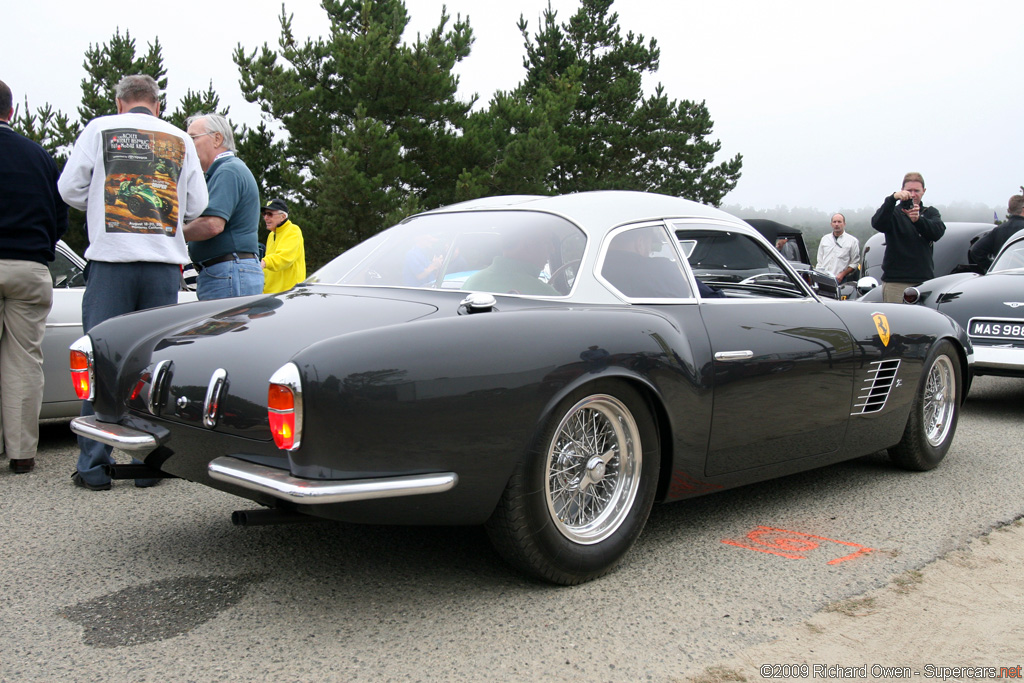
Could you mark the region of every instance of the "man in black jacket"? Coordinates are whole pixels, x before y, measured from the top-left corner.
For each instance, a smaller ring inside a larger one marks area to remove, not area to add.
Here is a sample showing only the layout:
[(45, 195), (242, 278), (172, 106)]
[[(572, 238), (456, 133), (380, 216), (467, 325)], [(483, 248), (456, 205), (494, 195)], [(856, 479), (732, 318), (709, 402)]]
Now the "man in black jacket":
[[(970, 247), (969, 252), (970, 261), (981, 266), (985, 271), (989, 268), (995, 256), (1006, 241), (1014, 234), (1020, 230), (1024, 229), (1024, 194), (1011, 196), (1008, 203), (1007, 220), (984, 235)], [(1021, 187), (1022, 193), (1024, 193), (1024, 187)]]
[(885, 302), (902, 302), (904, 289), (934, 278), (933, 244), (945, 234), (945, 227), (937, 208), (924, 206), (921, 201), (926, 190), (922, 174), (910, 172), (904, 176), (901, 189), (886, 197), (882, 205), (872, 217), (871, 224), (874, 229), (885, 234), (886, 247), (882, 264), (883, 298)]
[(11, 89), (0, 80), (0, 452), (9, 457), (9, 467), (16, 473), (27, 473), (33, 469), (39, 434), (38, 423), (43, 393), (42, 343), (46, 319), (52, 304), (52, 282), (47, 263), (54, 260), (56, 242), (67, 229), (67, 207), (57, 192), (58, 170), (52, 158), (42, 147), (14, 131), (9, 122), (13, 115), (13, 101)]

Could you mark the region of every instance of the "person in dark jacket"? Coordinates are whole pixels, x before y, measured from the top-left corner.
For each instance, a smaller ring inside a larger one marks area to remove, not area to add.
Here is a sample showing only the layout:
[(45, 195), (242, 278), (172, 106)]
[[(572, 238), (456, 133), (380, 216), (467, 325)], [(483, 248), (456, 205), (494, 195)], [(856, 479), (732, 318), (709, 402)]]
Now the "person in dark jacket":
[(995, 256), (1006, 241), (1014, 234), (1020, 230), (1024, 229), (1024, 186), (1021, 186), (1022, 194), (1013, 196), (1009, 199), (1007, 213), (1007, 220), (984, 235), (969, 249), (970, 262), (977, 264), (987, 271)]
[(886, 247), (882, 264), (883, 298), (885, 302), (901, 302), (904, 290), (934, 277), (933, 243), (944, 235), (945, 227), (939, 211), (934, 207), (924, 207), (922, 200), (925, 190), (924, 178), (918, 173), (911, 172), (905, 175), (900, 189), (887, 197), (871, 219), (872, 228), (885, 234)]
[(39, 433), (38, 420), (42, 403), (44, 375), (43, 370), (42, 342), (53, 295), (52, 282), (47, 263), (54, 260), (56, 243), (68, 227), (68, 206), (62, 201), (57, 188), (58, 172), (55, 162), (41, 146), (14, 131), (10, 124), (13, 113), (13, 97), (9, 87), (0, 80), (0, 452), (9, 458), (9, 468), (18, 474), (30, 472), (34, 468)]

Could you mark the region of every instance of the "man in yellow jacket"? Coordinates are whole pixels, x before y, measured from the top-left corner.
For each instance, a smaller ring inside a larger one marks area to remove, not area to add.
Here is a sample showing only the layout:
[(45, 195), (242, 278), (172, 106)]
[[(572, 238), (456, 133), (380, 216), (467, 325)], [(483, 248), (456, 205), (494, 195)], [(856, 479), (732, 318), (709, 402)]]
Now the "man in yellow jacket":
[(306, 279), (306, 272), (303, 237), (300, 228), (288, 220), (287, 205), (283, 199), (274, 199), (267, 202), (261, 212), (269, 233), (267, 241), (265, 255), (261, 262), (264, 272), (264, 293), (273, 293), (285, 291)]

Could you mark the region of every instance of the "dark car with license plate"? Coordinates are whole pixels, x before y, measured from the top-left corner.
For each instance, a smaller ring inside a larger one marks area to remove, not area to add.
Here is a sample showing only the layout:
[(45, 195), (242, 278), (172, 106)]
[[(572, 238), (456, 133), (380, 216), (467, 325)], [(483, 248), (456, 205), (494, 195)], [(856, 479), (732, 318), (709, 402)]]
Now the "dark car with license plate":
[[(946, 231), (941, 239), (933, 243), (933, 255), (934, 273), (936, 277), (963, 272), (981, 272), (981, 268), (971, 262), (968, 253), (971, 246), (994, 227), (991, 223), (971, 222), (945, 222)], [(886, 245), (884, 233), (875, 233), (865, 243), (862, 254), (861, 282), (857, 285), (861, 294), (860, 299), (866, 302), (882, 302), (882, 287), (878, 286), (882, 281), (882, 265)]]
[(987, 271), (981, 275), (969, 272), (952, 274), (927, 281), (915, 288), (908, 289), (904, 296), (905, 301), (936, 310), (949, 316), (967, 331), (975, 351), (974, 374), (979, 375), (992, 375), (1024, 378), (1024, 231), (1019, 231), (1009, 238), (1000, 250)]
[[(96, 415), (73, 420), (74, 432), (118, 447), (144, 460), (143, 469), (114, 465), (113, 477), (175, 476), (228, 492), (264, 507), (236, 512), (235, 521), (291, 521), (316, 518), (375, 524), (484, 525), (498, 553), (530, 576), (565, 585), (586, 581), (609, 572), (639, 537), (652, 506), (815, 468), (886, 449), (897, 466), (913, 470), (933, 469), (948, 452), (970, 375), (972, 352), (968, 337), (948, 318), (926, 308), (823, 300), (761, 234), (727, 213), (678, 198), (639, 192), (590, 192), (556, 197), (518, 196), (483, 198), (419, 214), (355, 246), (286, 293), (193, 303), (127, 315), (100, 324), (73, 346), (72, 373), (81, 396), (92, 401)], [(767, 405), (801, 406), (801, 420), (782, 419)]]

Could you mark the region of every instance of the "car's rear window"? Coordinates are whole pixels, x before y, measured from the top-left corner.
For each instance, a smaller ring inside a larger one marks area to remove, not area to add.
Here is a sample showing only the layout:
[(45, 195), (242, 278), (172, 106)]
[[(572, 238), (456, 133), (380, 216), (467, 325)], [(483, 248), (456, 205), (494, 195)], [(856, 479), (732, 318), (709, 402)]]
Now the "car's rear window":
[(577, 227), (559, 216), (533, 211), (490, 211), (482, 212), (447, 213), (418, 216), (373, 237), (347, 251), (316, 272), (309, 280), (322, 283), (398, 287), (435, 288), (533, 296), (562, 296), (569, 293), (586, 245), (586, 235)]

